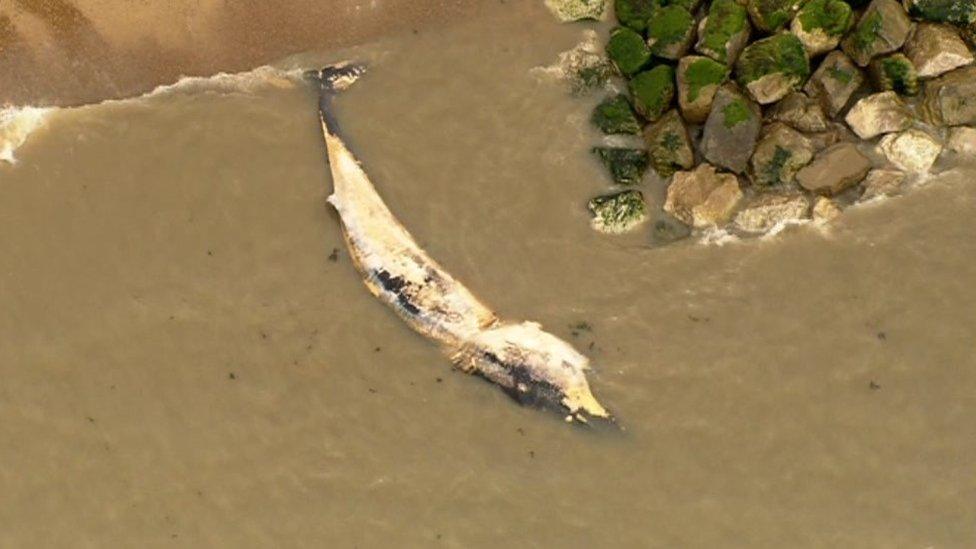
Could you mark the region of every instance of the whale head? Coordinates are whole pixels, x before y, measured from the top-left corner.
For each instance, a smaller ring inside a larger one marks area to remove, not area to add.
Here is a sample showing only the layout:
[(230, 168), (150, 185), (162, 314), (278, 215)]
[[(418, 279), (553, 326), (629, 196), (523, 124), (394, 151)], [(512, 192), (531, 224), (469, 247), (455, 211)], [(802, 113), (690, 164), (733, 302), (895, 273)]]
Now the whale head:
[(483, 330), (471, 338), (454, 356), (455, 365), (465, 372), (479, 375), (499, 385), (520, 404), (554, 409), (566, 414), (567, 420), (586, 422), (588, 418), (612, 419), (611, 415), (596, 399), (591, 392), (585, 373), (589, 368), (589, 360), (566, 342), (541, 329), (539, 324), (530, 321), (517, 324), (502, 324)]

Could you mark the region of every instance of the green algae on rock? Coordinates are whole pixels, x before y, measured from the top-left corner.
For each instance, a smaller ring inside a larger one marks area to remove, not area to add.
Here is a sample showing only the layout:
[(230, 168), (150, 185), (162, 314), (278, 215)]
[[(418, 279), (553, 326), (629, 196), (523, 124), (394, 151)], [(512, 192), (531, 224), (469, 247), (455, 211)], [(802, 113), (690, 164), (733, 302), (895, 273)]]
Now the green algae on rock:
[(842, 43), (843, 50), (861, 67), (867, 66), (872, 58), (878, 55), (889, 53), (899, 49), (905, 42), (911, 28), (911, 22), (901, 5), (894, 0), (873, 0), (862, 15), (854, 29)]
[(849, 4), (841, 0), (809, 0), (800, 9), (797, 15), (792, 21), (790, 29), (800, 40), (811, 56), (829, 51), (837, 47), (841, 38), (851, 26), (853, 22), (852, 10)]
[(766, 128), (764, 134), (757, 144), (755, 151), (750, 161), (750, 176), (754, 184), (760, 187), (769, 187), (791, 183), (794, 179), (796, 172), (812, 160), (814, 153), (814, 146), (807, 138), (792, 128), (782, 123), (776, 122)]
[(572, 48), (559, 54), (556, 62), (550, 65), (532, 68), (531, 72), (551, 78), (566, 81), (569, 85), (570, 91), (575, 95), (583, 94), (597, 88), (604, 87), (612, 76), (616, 74), (616, 70), (604, 54), (604, 48), (600, 42), (597, 33), (591, 29), (585, 29), (582, 34), (582, 38), (578, 44)]
[(967, 25), (976, 24), (976, 3), (972, 0), (904, 0), (905, 7), (910, 15), (929, 21), (952, 23), (960, 25)]
[(605, 134), (636, 134), (640, 132), (641, 125), (634, 110), (625, 94), (605, 98), (594, 110), (590, 120)]
[(646, 31), (648, 21), (660, 4), (659, 0), (615, 0), (614, 5), (614, 9), (616, 17), (621, 24), (634, 30), (640, 32)]
[(697, 51), (727, 65), (732, 64), (748, 41), (751, 29), (748, 20), (747, 10), (734, 0), (714, 0), (709, 8), (707, 16), (701, 23), (699, 27), (699, 39), (696, 45)]
[(752, 22), (755, 27), (767, 33), (776, 32), (789, 23), (796, 13), (801, 3), (801, 0), (748, 0), (747, 9)]
[(632, 230), (647, 220), (647, 208), (642, 193), (636, 190), (626, 190), (619, 192), (598, 196), (589, 201), (588, 208), (592, 215), (591, 226), (601, 232), (613, 234), (622, 234)]
[(608, 57), (621, 74), (628, 76), (640, 71), (647, 65), (651, 57), (651, 51), (641, 35), (628, 27), (619, 27), (611, 32), (606, 49)]
[(899, 94), (913, 96), (919, 92), (919, 82), (917, 73), (914, 65), (906, 56), (900, 53), (897, 53), (874, 59), (870, 65), (870, 73), (875, 86), (880, 90), (885, 91), (892, 90)]
[(678, 102), (683, 116), (688, 121), (694, 123), (704, 122), (710, 111), (715, 94), (721, 84), (725, 82), (730, 74), (727, 66), (705, 56), (686, 56), (679, 61), (677, 71)]
[(656, 121), (670, 105), (675, 93), (675, 82), (673, 69), (666, 65), (659, 65), (650, 70), (639, 73), (629, 82), (629, 88), (634, 102), (634, 106), (638, 113), (649, 121)]
[(736, 79), (741, 86), (745, 87), (751, 96), (759, 103), (766, 104), (777, 101), (802, 85), (810, 74), (810, 68), (805, 48), (797, 37), (789, 33), (783, 33), (754, 42), (745, 48), (736, 63)]
[(731, 85), (726, 85), (717, 90), (712, 109), (705, 123), (700, 144), (702, 155), (711, 163), (738, 173), (744, 172), (751, 157), (760, 131), (762, 114), (759, 107)]
[(859, 89), (864, 81), (864, 77), (860, 70), (847, 55), (841, 51), (835, 50), (827, 55), (804, 87), (804, 91), (810, 96), (819, 100), (825, 112), (830, 116), (837, 116), (846, 106), (855, 92)]
[(644, 137), (649, 153), (651, 165), (662, 178), (670, 177), (677, 169), (690, 169), (694, 164), (694, 154), (686, 127), (683, 120), (676, 110), (671, 109), (656, 122), (644, 129)]
[(592, 151), (609, 171), (615, 183), (622, 185), (635, 185), (639, 184), (649, 164), (649, 158), (647, 152), (641, 149), (610, 147), (594, 147)]
[(694, 18), (683, 6), (671, 5), (656, 10), (647, 23), (647, 42), (653, 54), (662, 58), (675, 60), (684, 55), (693, 40), (695, 23)]
[(562, 22), (570, 22), (589, 19), (592, 20), (602, 20), (606, 12), (607, 0), (545, 0), (546, 7)]

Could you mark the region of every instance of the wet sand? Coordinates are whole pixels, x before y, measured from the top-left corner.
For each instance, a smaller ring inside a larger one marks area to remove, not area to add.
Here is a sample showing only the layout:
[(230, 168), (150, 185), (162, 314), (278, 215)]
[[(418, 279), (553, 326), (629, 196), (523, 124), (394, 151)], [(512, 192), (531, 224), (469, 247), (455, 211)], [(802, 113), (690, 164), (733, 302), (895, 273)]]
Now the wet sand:
[[(216, 92), (190, 91), (58, 112), (17, 151), (18, 164), (0, 163), (0, 441), (0, 547), (178, 546), (183, 547), (750, 547), (967, 548), (976, 537), (976, 357), (976, 191), (971, 170), (950, 171), (906, 196), (850, 210), (827, 231), (801, 226), (769, 239), (706, 246), (693, 240), (653, 249), (643, 237), (609, 238), (589, 229), (585, 201), (608, 186), (601, 168), (585, 151), (600, 139), (587, 120), (595, 96), (579, 100), (528, 73), (577, 41), (581, 27), (558, 26), (536, 2), (495, 7), (484, 16), (342, 52), (311, 52), (297, 59), (310, 67), (353, 54), (371, 60), (372, 71), (339, 99), (337, 115), (387, 203), (433, 257), (506, 318), (533, 319), (579, 346), (594, 362), (593, 389), (621, 420), (621, 432), (576, 430), (558, 417), (518, 406), (493, 386), (453, 371), (440, 352), (369, 295), (346, 255), (335, 214), (324, 205), (330, 186), (311, 90), (299, 85)], [(645, 188), (654, 208), (660, 206), (661, 189)]]

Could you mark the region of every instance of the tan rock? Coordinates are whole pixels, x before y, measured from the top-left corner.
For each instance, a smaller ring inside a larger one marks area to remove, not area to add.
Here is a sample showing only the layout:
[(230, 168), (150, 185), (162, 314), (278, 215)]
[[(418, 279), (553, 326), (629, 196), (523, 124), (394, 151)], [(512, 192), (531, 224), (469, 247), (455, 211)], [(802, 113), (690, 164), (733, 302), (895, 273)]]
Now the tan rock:
[(860, 66), (865, 67), (874, 56), (892, 52), (901, 48), (908, 36), (911, 28), (911, 21), (902, 6), (894, 0), (873, 0), (866, 10), (862, 14), (855, 27), (847, 36), (842, 43), (843, 50)]
[(790, 193), (766, 193), (759, 195), (739, 212), (734, 219), (734, 226), (743, 231), (755, 233), (767, 232), (779, 224), (797, 221), (808, 218), (810, 209), (809, 201), (803, 193), (792, 192)]
[[(679, 61), (676, 73), (678, 92), (678, 100), (682, 115), (690, 123), (701, 123), (706, 120), (710, 112), (714, 98), (720, 86), (728, 76), (728, 68), (708, 57), (702, 56), (685, 56)], [(711, 78), (708, 83), (697, 82), (693, 87), (692, 80), (705, 78), (704, 74)], [(715, 74), (720, 74), (722, 78), (716, 78)]]
[(812, 216), (814, 221), (823, 222), (829, 222), (839, 217), (842, 213), (841, 208), (831, 199), (824, 197), (818, 197), (815, 202), (812, 211)]
[(904, 173), (900, 171), (887, 169), (872, 169), (861, 183), (863, 190), (860, 200), (869, 200), (881, 196), (893, 196), (899, 193), (906, 177)]
[(842, 123), (832, 122), (825, 131), (806, 134), (806, 136), (813, 146), (815, 151), (819, 151), (841, 142), (855, 142), (859, 140), (848, 127)]
[(749, 175), (754, 184), (760, 187), (776, 186), (792, 182), (798, 170), (807, 164), (812, 160), (815, 150), (813, 145), (805, 136), (783, 123), (776, 122), (766, 127), (763, 135), (760, 140), (750, 161)]
[(969, 124), (976, 124), (976, 66), (971, 65), (947, 73), (926, 83), (923, 110), (927, 119), (933, 124), (951, 126)]
[(870, 139), (878, 135), (904, 130), (910, 127), (913, 122), (912, 113), (902, 99), (894, 91), (888, 91), (867, 96), (858, 101), (844, 119), (854, 132), (862, 139)]
[(976, 156), (976, 128), (963, 126), (951, 128), (947, 143), (947, 150), (960, 155), (972, 156)]
[(930, 23), (920, 23), (905, 46), (905, 53), (915, 67), (920, 78), (931, 78), (972, 63), (974, 58), (972, 53), (952, 26)]
[(872, 167), (870, 159), (860, 152), (855, 144), (849, 143), (840, 143), (824, 150), (817, 154), (813, 161), (797, 173), (796, 178), (799, 184), (804, 188), (815, 193), (825, 195), (835, 195), (860, 182)]
[(783, 122), (802, 132), (820, 132), (828, 130), (828, 120), (819, 102), (809, 97), (804, 92), (793, 92), (772, 107), (768, 113), (771, 120)]
[(845, 108), (854, 92), (858, 90), (864, 82), (864, 75), (848, 56), (840, 51), (832, 51), (822, 61), (803, 89), (809, 96), (819, 100), (825, 112), (830, 116), (836, 116)]
[(728, 221), (743, 195), (737, 178), (734, 174), (717, 172), (714, 166), (703, 162), (694, 171), (681, 171), (674, 174), (672, 182), (668, 187), (664, 210), (676, 218), (691, 226), (698, 228), (722, 224)]
[(923, 174), (928, 172), (942, 151), (942, 146), (940, 142), (926, 132), (916, 129), (910, 129), (903, 132), (887, 135), (880, 141), (879, 149), (893, 165), (907, 172)]

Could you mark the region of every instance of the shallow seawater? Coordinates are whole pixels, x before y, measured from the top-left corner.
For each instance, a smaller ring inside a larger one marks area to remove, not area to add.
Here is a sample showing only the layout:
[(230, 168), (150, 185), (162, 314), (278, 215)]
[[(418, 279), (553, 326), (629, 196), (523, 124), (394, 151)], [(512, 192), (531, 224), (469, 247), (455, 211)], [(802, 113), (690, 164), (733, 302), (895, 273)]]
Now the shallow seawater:
[(854, 208), (829, 228), (796, 227), (771, 238), (704, 246), (695, 239), (652, 249), (648, 232), (620, 239), (590, 230), (584, 202), (608, 186), (598, 163), (586, 151), (600, 139), (588, 126), (589, 103), (529, 73), (575, 43), (583, 26), (558, 26), (538, 3), (515, 3), (453, 26), (390, 38), (362, 49), (297, 56), (281, 66), (312, 66), (350, 56), (369, 59), (372, 70), (336, 102), (344, 131), (391, 209), (440, 263), (505, 318), (536, 320), (592, 358), (594, 392), (620, 419), (622, 430), (577, 428), (548, 413), (519, 407), (494, 386), (451, 370), (448, 360), (368, 293), (346, 254), (335, 214), (324, 203), (330, 187), (312, 91), (299, 81), (233, 91), (193, 89), (53, 113), (16, 151), (17, 164), (0, 163), (0, 440), (0, 546), (453, 547), (526, 546), (615, 547), (969, 547), (976, 538), (976, 357), (976, 187), (973, 170), (953, 170), (905, 196)]

